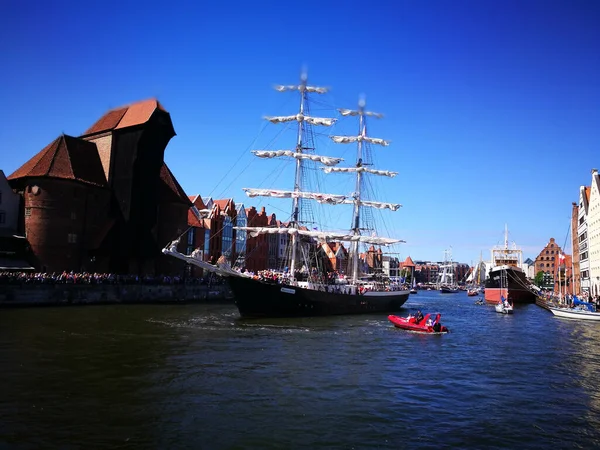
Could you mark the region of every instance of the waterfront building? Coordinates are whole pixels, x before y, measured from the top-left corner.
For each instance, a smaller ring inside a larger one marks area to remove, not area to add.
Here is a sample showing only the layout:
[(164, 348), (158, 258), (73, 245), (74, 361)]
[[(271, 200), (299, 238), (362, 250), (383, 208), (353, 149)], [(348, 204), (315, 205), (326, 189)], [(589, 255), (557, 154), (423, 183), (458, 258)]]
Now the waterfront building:
[(573, 286), (573, 292), (578, 295), (581, 295), (581, 263), (580, 259), (581, 255), (579, 239), (578, 240), (579, 218), (579, 204), (574, 202), (572, 204), (571, 228), (570, 233), (570, 243), (572, 250), (571, 260), (572, 264), (572, 278), (570, 282)]
[(590, 267), (589, 252), (590, 251), (588, 233), (590, 194), (591, 190), (589, 186), (580, 186), (579, 191), (579, 199), (577, 225), (577, 232), (573, 234), (577, 237), (578, 251), (577, 257), (574, 262), (576, 270), (575, 277), (579, 273), (580, 293), (590, 293), (591, 289)]
[[(382, 267), (383, 273), (389, 277), (399, 277), (401, 272), (402, 264), (397, 257), (385, 255), (383, 255), (382, 260)], [(409, 269), (409, 273), (411, 273), (412, 269)]]
[(438, 278), (439, 270), (439, 265), (431, 262), (423, 261), (415, 261), (415, 276), (417, 283), (432, 284), (436, 283)]
[(20, 226), (21, 197), (18, 193), (13, 192), (3, 171), (0, 169), (0, 270), (20, 271), (27, 270), (34, 270), (29, 261), (31, 256), (26, 238), (23, 234), (19, 232)]
[(593, 295), (600, 294), (600, 178), (597, 169), (592, 169), (592, 178), (590, 186), (590, 191), (589, 204), (587, 218), (587, 231), (589, 252), (588, 252), (590, 284), (590, 291)]
[(180, 263), (162, 255), (161, 249), (167, 242), (185, 231), (190, 203), (182, 188), (164, 162), (164, 150), (175, 133), (169, 114), (157, 100), (153, 99), (135, 103), (109, 111), (79, 137), (60, 135), (8, 177), (11, 188), (23, 198), (23, 229), (31, 247), (36, 268), (43, 272), (70, 270), (78, 271), (153, 274), (178, 272), (182, 268)]
[[(246, 266), (246, 251), (247, 235), (247, 231), (243, 230), (235, 230), (235, 259), (234, 266), (242, 268)], [(242, 204), (237, 204), (236, 227), (247, 227), (248, 223), (245, 206)]]
[(323, 242), (318, 244), (317, 253), (317, 258), (320, 260), (323, 267), (326, 271), (331, 272), (336, 271), (341, 274), (347, 274), (348, 266), (348, 252), (342, 243), (334, 242)]
[(411, 275), (411, 279), (413, 277), (415, 278), (415, 282), (417, 281), (416, 268), (416, 264), (415, 264), (410, 256), (406, 256), (408, 257), (400, 264), (403, 273), (406, 268), (406, 273)]
[(521, 268), (525, 273), (527, 278), (530, 280), (534, 279), (535, 275), (535, 261), (530, 258), (527, 258), (522, 264)]
[(543, 279), (541, 288), (550, 289), (559, 292), (559, 284), (562, 292), (565, 292), (565, 281), (568, 285), (568, 292), (572, 293), (572, 260), (571, 255), (566, 255), (563, 250), (556, 242), (554, 238), (550, 238), (550, 240), (538, 255), (535, 260), (535, 274), (543, 271)]
[[(277, 267), (280, 268), (284, 263), (287, 259), (287, 254), (289, 250), (291, 253), (291, 248), (288, 248), (289, 242), (289, 234), (278, 234), (278, 246), (277, 263)], [(277, 220), (277, 228), (288, 228), (289, 223), (287, 223)]]
[[(274, 270), (279, 269), (278, 263), (279, 245), (280, 240), (278, 234), (268, 234), (267, 237), (268, 246), (268, 250), (267, 267)], [(278, 227), (278, 222), (275, 213), (268, 216), (268, 226), (274, 228)]]
[[(246, 243), (246, 268), (250, 271), (255, 272), (267, 269), (268, 251), (267, 235), (262, 234), (255, 237), (248, 235)], [(251, 207), (246, 209), (246, 214), (249, 227), (266, 227), (268, 224), (268, 216), (264, 206), (259, 213), (254, 206)]]

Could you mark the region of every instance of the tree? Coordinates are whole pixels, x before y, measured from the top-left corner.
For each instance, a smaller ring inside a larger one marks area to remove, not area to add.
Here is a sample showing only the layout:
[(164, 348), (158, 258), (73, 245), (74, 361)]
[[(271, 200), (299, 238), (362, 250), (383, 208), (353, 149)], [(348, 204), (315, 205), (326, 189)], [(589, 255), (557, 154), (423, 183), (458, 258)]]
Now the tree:
[(543, 286), (544, 282), (544, 272), (542, 271), (538, 271), (540, 272), (537, 272), (534, 278), (534, 284), (539, 287)]

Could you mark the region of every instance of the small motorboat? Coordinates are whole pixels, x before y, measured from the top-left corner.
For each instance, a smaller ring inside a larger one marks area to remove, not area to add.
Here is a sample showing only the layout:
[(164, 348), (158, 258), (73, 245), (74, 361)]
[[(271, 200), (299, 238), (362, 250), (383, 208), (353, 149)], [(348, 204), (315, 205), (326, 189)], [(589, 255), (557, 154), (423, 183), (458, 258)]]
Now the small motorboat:
[(496, 303), (495, 308), (496, 312), (504, 314), (513, 314), (513, 305), (507, 302), (501, 302), (497, 304)]
[(446, 326), (441, 325), (440, 320), (441, 314), (438, 313), (433, 321), (431, 319), (431, 314), (427, 314), (419, 323), (416, 322), (416, 318), (410, 314), (407, 318), (394, 315), (389, 315), (388, 320), (393, 323), (395, 327), (411, 331), (423, 333), (448, 333), (449, 331)]

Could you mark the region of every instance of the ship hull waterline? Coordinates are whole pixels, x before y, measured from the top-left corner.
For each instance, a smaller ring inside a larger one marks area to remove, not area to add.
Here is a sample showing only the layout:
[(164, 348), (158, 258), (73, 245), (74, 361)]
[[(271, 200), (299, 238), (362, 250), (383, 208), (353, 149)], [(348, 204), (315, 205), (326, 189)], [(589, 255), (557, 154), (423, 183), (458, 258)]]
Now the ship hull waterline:
[(300, 317), (321, 316), (352, 315), (391, 312), (399, 311), (409, 298), (409, 290), (382, 292), (369, 292), (362, 295), (335, 293), (316, 290), (281, 284), (266, 282), (245, 277), (232, 277), (227, 278), (234, 295), (234, 301), (242, 318), (277, 317)]

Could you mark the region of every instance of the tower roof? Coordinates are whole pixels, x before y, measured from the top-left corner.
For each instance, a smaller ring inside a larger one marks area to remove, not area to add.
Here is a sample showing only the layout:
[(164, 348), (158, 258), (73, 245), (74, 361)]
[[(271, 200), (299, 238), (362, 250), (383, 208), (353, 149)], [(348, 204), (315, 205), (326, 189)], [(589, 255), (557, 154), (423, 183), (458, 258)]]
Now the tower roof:
[(416, 266), (414, 262), (413, 261), (409, 255), (402, 264), (402, 267), (414, 267)]
[(111, 110), (106, 113), (83, 134), (83, 136), (99, 133), (107, 131), (140, 125), (146, 123), (157, 109), (167, 112), (157, 99), (149, 99), (134, 103)]
[(30, 177), (45, 177), (75, 180), (96, 186), (106, 186), (106, 180), (98, 152), (95, 144), (84, 140), (63, 134), (48, 145), (9, 176), (8, 180)]

